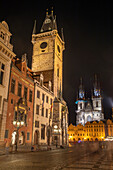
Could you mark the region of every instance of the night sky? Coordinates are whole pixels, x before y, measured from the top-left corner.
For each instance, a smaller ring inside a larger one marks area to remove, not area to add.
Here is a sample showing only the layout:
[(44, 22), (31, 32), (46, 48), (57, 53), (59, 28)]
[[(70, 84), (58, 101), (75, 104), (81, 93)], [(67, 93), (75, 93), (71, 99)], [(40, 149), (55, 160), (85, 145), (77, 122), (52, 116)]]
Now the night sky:
[(62, 27), (64, 28), (65, 48), (64, 55), (64, 59), (63, 96), (67, 103), (69, 108), (69, 123), (75, 124), (75, 111), (76, 107), (75, 104), (79, 83), (80, 77), (83, 77), (83, 81), (86, 92), (87, 92), (86, 97), (89, 98), (91, 93), (91, 89), (93, 84), (94, 74), (96, 73), (100, 81), (100, 85), (103, 93), (103, 101), (105, 116), (105, 118), (110, 118), (110, 114), (112, 105), (113, 89), (113, 11), (113, 7), (109, 0), (103, 1), (99, 0), (89, 1), (85, 0), (65, 1), (38, 1), (0, 1), (0, 22), (4, 20), (8, 23), (12, 37), (11, 42), (13, 45), (15, 54), (20, 58), (22, 54), (27, 53), (29, 67), (31, 67), (32, 47), (31, 39), (34, 22), (35, 18), (37, 21), (37, 33), (39, 33), (43, 22), (45, 18), (46, 10), (48, 8), (50, 13), (52, 6), (54, 10), (54, 15), (56, 15), (59, 34)]

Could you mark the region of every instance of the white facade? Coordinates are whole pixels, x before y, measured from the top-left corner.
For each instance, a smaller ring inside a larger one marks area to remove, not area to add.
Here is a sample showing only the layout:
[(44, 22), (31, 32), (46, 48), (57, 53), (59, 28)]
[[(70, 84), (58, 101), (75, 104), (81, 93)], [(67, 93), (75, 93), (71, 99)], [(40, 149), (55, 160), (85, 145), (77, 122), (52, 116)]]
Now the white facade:
[(11, 32), (10, 34), (9, 29), (9, 28), (6, 22), (4, 21), (3, 20), (0, 24), (0, 141), (4, 141), (5, 130), (6, 120), (7, 107), (8, 91), (9, 80), (10, 76), (11, 60), (15, 55), (13, 52), (13, 47), (10, 43)]
[[(54, 97), (53, 93), (50, 88), (47, 88), (47, 87), (43, 85), (43, 81), (42, 83), (36, 80), (34, 81), (35, 85), (34, 84), (35, 88), (34, 94), (35, 92), (34, 107), (34, 115), (33, 132), (33, 142), (34, 144), (43, 145), (47, 145), (49, 141), (49, 144), (51, 144), (52, 138), (52, 132), (50, 128), (50, 135), (48, 131), (49, 127), (52, 127), (52, 123), (53, 107), (53, 103)], [(43, 75), (40, 75), (40, 79), (42, 76)]]
[(98, 86), (97, 82), (97, 78), (96, 76), (95, 80), (93, 92), (92, 99), (92, 101), (87, 101), (87, 99), (85, 99), (85, 92), (82, 84), (82, 80), (80, 85), (79, 87), (79, 91), (78, 100), (76, 102), (77, 106), (76, 115), (76, 123), (77, 125), (81, 123), (83, 125), (85, 125), (86, 122), (97, 121), (104, 120), (104, 114), (102, 112), (102, 98), (100, 92), (100, 88)]

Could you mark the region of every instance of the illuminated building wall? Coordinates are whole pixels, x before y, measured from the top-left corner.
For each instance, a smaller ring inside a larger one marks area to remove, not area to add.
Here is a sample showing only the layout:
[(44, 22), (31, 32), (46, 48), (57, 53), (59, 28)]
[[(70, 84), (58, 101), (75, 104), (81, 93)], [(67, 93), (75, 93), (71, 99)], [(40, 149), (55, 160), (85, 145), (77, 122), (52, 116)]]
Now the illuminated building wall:
[(15, 144), (16, 140), (16, 129), (13, 124), (13, 121), (19, 119), (20, 121), (21, 117), (24, 121), (24, 126), (19, 129), (19, 139), (18, 144), (31, 144), (32, 142), (32, 136), (33, 118), (33, 112), (34, 94), (34, 84), (32, 76), (32, 70), (27, 67), (27, 63), (26, 54), (24, 54), (21, 59), (16, 58), (12, 60), (11, 77), (10, 76), (9, 90), (8, 105), (7, 114), (7, 118), (5, 134), (5, 142), (6, 140), (10, 143), (8, 144)]
[(16, 56), (15, 55), (13, 51), (13, 46), (14, 45), (10, 44), (11, 35), (13, 35), (10, 33), (8, 24), (4, 21), (0, 22), (0, 142), (2, 143), (4, 140), (5, 131), (6, 119), (7, 109), (8, 101), (7, 103), (8, 97), (8, 93), (9, 81), (10, 75), (11, 59)]
[[(63, 68), (63, 52), (65, 48), (65, 44), (63, 35), (63, 31), (62, 30), (62, 35), (60, 36), (57, 29), (57, 25), (56, 18), (53, 13), (53, 9), (49, 15), (47, 10), (46, 15), (40, 31), (38, 34), (36, 28), (36, 23), (35, 21), (32, 37), (33, 50), (32, 61), (32, 69), (35, 75), (36, 76), (42, 74), (44, 78), (44, 82), (51, 82), (51, 90), (53, 93), (53, 108), (52, 127), (52, 144), (58, 145), (67, 144), (68, 142), (67, 132), (68, 124), (68, 110), (67, 105), (62, 96), (62, 88)], [(41, 121), (43, 121), (46, 119), (44, 118), (43, 117), (44, 120)]]
[[(99, 85), (98, 84), (97, 80), (97, 76), (95, 76), (94, 85), (93, 89), (92, 98), (91, 100), (85, 98), (85, 91), (81, 80), (80, 84), (77, 98), (77, 101), (75, 102), (77, 107), (76, 114), (76, 125), (80, 124), (80, 123), (85, 126), (86, 122), (97, 121), (104, 120), (104, 114), (102, 112), (102, 98)], [(91, 101), (92, 100), (92, 103)]]
[[(97, 122), (96, 121), (92, 122), (87, 122), (84, 127), (82, 124), (78, 124), (77, 126), (73, 126), (71, 123), (68, 128), (69, 141), (74, 141), (72, 142), (80, 140), (83, 141), (97, 141), (95, 140), (101, 141), (105, 139), (105, 124), (101, 121)], [(110, 128), (109, 126), (109, 130), (110, 132)]]

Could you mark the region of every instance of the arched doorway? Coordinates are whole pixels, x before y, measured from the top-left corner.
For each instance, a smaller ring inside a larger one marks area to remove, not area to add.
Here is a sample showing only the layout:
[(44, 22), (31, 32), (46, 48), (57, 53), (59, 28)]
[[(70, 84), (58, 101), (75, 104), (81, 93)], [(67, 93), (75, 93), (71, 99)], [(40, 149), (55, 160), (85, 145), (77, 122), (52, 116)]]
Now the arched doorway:
[(38, 146), (39, 142), (39, 131), (37, 129), (34, 134), (34, 144), (37, 144)]
[(16, 141), (16, 137), (17, 133), (15, 130), (12, 134), (12, 140), (11, 141), (12, 145), (15, 145)]

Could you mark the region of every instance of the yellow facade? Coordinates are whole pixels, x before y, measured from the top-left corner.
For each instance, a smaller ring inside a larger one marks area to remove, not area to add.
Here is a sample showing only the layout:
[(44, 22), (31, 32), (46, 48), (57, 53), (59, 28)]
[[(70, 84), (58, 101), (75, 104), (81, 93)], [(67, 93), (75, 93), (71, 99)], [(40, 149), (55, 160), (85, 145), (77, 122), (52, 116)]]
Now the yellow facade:
[[(105, 124), (101, 121), (97, 122), (96, 121), (92, 122), (87, 122), (84, 127), (82, 124), (78, 124), (77, 126), (73, 126), (72, 124), (69, 125), (68, 130), (69, 141), (72, 142), (81, 140), (82, 141), (101, 141), (105, 139)], [(111, 127), (113, 128), (113, 127), (113, 123), (112, 122), (112, 127), (111, 124), (109, 124), (109, 127)], [(109, 131), (109, 135), (111, 131), (113, 132), (113, 130), (112, 128), (112, 130), (109, 128), (110, 129)]]
[(113, 138), (113, 122), (111, 120), (107, 120), (107, 136), (112, 136)]

